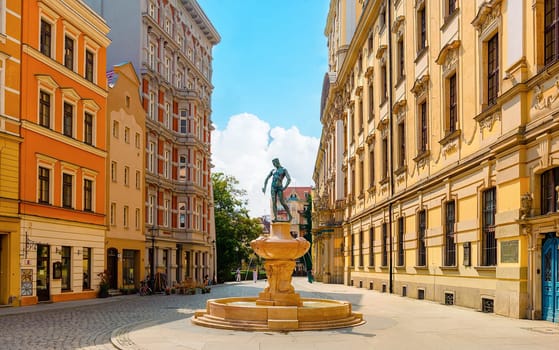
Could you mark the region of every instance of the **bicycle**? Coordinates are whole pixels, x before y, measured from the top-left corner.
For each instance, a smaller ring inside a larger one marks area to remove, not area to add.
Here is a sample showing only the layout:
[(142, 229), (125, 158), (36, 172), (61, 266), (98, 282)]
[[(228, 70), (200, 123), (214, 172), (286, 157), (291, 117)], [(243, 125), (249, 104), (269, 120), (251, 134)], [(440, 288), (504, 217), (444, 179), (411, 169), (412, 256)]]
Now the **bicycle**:
[(149, 287), (148, 283), (149, 282), (144, 280), (144, 281), (141, 282), (141, 285), (138, 292), (140, 296), (144, 296), (153, 294), (153, 292), (151, 288)]

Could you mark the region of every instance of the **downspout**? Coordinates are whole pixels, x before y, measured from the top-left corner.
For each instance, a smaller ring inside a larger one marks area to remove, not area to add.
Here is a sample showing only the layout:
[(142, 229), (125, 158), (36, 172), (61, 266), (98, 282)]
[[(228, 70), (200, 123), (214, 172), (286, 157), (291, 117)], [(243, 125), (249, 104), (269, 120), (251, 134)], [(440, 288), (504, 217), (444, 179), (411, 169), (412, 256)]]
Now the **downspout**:
[(393, 238), (392, 229), (393, 205), (392, 198), (394, 194), (394, 186), (393, 143), (393, 116), (392, 112), (393, 98), (393, 78), (392, 55), (392, 37), (390, 29), (391, 25), (391, 20), (392, 6), (390, 6), (390, 1), (386, 1), (385, 4), (387, 10), (386, 12), (387, 16), (386, 27), (388, 38), (387, 37), (388, 63), (388, 88), (389, 130), (388, 141), (389, 149), (389, 167), (390, 187), (389, 194), (390, 198), (389, 207), (389, 246), (390, 250), (389, 261), (389, 293), (393, 294)]

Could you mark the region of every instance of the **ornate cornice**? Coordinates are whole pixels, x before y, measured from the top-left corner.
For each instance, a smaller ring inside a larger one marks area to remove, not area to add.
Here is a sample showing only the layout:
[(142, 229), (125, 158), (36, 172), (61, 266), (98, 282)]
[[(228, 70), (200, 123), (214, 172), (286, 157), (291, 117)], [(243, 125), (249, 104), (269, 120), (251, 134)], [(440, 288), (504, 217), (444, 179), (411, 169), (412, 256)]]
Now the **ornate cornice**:
[(416, 80), (411, 90), (410, 90), (416, 97), (416, 98), (421, 96), (426, 93), (427, 93), (428, 89), (429, 78), (429, 74), (424, 74), (423, 76), (417, 79)]
[(471, 23), (477, 29), (480, 34), (487, 28), (496, 20), (501, 17), (501, 0), (486, 0), (479, 8), (477, 15)]

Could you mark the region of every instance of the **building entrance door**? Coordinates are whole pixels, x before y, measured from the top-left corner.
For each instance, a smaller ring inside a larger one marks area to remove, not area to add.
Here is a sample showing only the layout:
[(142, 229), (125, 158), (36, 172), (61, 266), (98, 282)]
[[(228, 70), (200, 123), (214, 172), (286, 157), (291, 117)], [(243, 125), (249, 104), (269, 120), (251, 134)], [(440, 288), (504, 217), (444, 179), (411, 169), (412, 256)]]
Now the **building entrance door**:
[(544, 241), (542, 251), (542, 319), (553, 322), (559, 322), (559, 254), (558, 250), (559, 246), (559, 238), (555, 237), (555, 233), (548, 233)]
[(118, 253), (117, 249), (113, 248), (109, 248), (107, 252), (107, 270), (109, 274), (109, 284), (111, 289), (117, 289), (118, 287)]
[(38, 302), (51, 300), (50, 299), (50, 245), (42, 245), (38, 244), (37, 247), (37, 275), (36, 286)]

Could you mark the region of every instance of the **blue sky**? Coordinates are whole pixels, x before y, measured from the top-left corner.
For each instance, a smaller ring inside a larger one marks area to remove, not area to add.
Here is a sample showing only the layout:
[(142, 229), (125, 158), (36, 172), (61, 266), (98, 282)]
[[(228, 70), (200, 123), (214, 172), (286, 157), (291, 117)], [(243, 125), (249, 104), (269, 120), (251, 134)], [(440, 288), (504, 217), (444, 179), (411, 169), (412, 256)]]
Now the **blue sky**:
[(321, 125), (319, 120), (320, 98), (323, 78), (327, 68), (327, 49), (324, 31), (329, 2), (325, 0), (197, 0), (223, 39), (214, 49), (213, 76), (214, 91), (212, 104), (213, 112), (212, 121), (222, 129), (231, 116), (241, 113), (251, 113), (268, 122), (273, 127), (277, 126), (287, 128), (295, 126), (305, 135), (319, 137)]
[(327, 68), (327, 48), (324, 33), (329, 0), (197, 0), (221, 36), (221, 41), (213, 50), (213, 71), (212, 120), (215, 126), (212, 136), (212, 171), (234, 176), (239, 182), (239, 188), (247, 191), (248, 209), (252, 217), (270, 214), (270, 195), (262, 193), (263, 182), (273, 167), (271, 160), (277, 156), (292, 177), (291, 186), (313, 186), (312, 176), (321, 132), (320, 115), (320, 100), (323, 78)]

